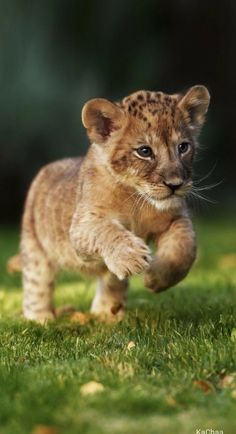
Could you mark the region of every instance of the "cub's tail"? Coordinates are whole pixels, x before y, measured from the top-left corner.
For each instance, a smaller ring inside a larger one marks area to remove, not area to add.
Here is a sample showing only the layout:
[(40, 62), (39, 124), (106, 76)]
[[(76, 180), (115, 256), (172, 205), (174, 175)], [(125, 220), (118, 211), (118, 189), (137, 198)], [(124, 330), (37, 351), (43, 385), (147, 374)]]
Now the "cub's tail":
[(7, 262), (6, 267), (8, 273), (11, 274), (18, 272), (21, 272), (21, 258), (19, 253), (18, 255), (11, 256)]

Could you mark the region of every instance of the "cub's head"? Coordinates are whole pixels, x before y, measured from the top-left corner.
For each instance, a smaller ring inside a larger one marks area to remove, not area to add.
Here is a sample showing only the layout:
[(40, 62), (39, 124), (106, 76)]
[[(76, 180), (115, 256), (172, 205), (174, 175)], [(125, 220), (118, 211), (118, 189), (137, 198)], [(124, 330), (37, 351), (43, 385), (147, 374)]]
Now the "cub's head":
[(192, 164), (196, 146), (197, 137), (203, 124), (208, 107), (210, 98), (208, 90), (203, 85), (192, 86), (185, 94), (168, 95), (161, 92), (139, 91), (132, 94), (116, 104), (104, 99), (94, 99), (87, 102), (82, 111), (82, 121), (86, 129), (91, 142), (95, 143), (99, 158), (102, 157), (109, 171), (120, 182), (133, 187), (149, 201), (159, 209), (175, 208), (181, 206), (184, 197), (190, 192), (192, 184)]

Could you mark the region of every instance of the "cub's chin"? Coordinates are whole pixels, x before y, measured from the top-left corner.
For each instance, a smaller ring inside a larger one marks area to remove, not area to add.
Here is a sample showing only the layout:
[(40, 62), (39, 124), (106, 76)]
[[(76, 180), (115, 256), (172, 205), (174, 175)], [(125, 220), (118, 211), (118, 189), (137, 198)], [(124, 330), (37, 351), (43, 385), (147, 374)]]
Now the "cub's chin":
[(150, 198), (149, 201), (155, 208), (159, 210), (164, 211), (172, 209), (180, 208), (182, 207), (184, 202), (184, 198), (183, 197), (179, 197), (172, 195), (172, 196), (162, 199), (160, 199)]

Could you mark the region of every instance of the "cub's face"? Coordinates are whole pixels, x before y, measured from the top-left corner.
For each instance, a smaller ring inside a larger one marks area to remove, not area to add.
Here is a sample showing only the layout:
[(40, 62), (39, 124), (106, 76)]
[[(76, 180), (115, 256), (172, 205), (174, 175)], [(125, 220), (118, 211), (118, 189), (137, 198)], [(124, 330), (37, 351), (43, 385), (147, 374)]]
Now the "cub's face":
[(108, 170), (121, 182), (133, 187), (150, 202), (158, 208), (163, 209), (181, 206), (183, 198), (190, 192), (192, 184), (192, 165), (196, 144), (197, 136), (203, 124), (208, 107), (210, 98), (208, 91), (204, 86), (194, 86), (185, 94), (166, 95), (161, 92), (138, 91), (125, 98), (119, 103), (114, 104), (104, 99), (97, 99), (89, 101), (83, 108), (82, 119), (91, 141), (97, 144), (97, 151), (104, 154)]

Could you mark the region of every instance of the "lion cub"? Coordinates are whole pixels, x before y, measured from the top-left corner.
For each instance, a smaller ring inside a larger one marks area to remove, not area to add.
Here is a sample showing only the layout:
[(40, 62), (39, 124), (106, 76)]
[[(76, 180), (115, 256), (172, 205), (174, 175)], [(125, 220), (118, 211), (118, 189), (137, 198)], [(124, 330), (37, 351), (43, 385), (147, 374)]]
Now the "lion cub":
[[(47, 165), (39, 173), (31, 185), (26, 202), (23, 218), (21, 240), (21, 259), (24, 293), (23, 309), (25, 317), (32, 320), (43, 321), (54, 317), (53, 298), (54, 278), (60, 268), (70, 268), (98, 277), (98, 286), (91, 310), (95, 314), (120, 319), (124, 312), (129, 276), (144, 272), (145, 285), (155, 292), (160, 292), (177, 283), (187, 274), (195, 258), (196, 248), (195, 234), (186, 207), (185, 197), (190, 193), (192, 184), (192, 164), (196, 146), (196, 140), (208, 108), (210, 96), (205, 86), (196, 85), (183, 94), (168, 95), (161, 92), (141, 91), (135, 92), (118, 103), (113, 103), (105, 99), (94, 99), (87, 102), (82, 111), (82, 122), (86, 129), (91, 145), (85, 157), (67, 159)], [(156, 246), (156, 252), (153, 257), (147, 244), (152, 239)]]

